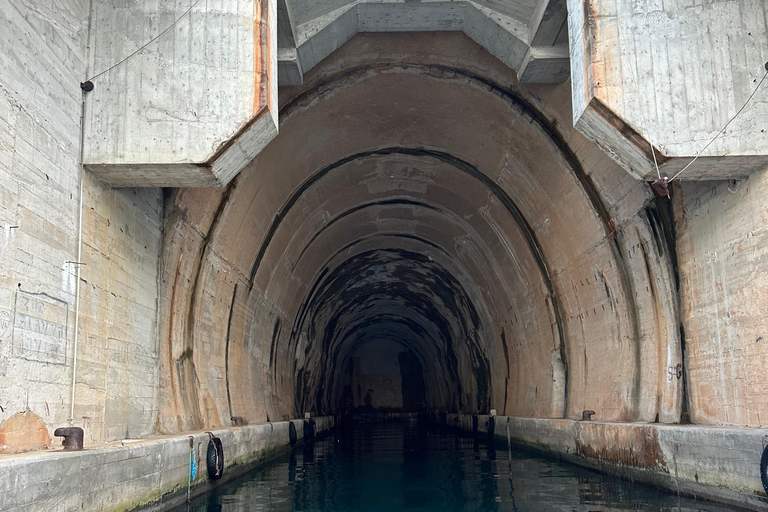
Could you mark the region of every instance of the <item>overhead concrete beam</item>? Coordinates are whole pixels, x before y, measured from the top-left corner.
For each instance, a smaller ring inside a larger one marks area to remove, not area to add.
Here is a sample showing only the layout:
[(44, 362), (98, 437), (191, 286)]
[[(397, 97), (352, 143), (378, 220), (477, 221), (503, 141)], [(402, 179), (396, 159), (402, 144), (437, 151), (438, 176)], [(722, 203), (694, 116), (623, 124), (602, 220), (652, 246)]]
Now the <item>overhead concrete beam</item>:
[(551, 46), (549, 47), (530, 47), (528, 50), (518, 71), (519, 81), (522, 83), (560, 83), (566, 80), (570, 73), (570, 58), (568, 46)]
[(464, 32), (493, 55), (514, 70), (519, 70), (528, 48), (528, 27), (514, 18), (500, 14), (476, 2), (469, 2), (464, 28)]
[(84, 164), (100, 177), (116, 187), (164, 186), (221, 186), (229, 182), (277, 133), (277, 0), (239, 0), (215, 6), (203, 3), (187, 12), (165, 4), (130, 3), (117, 8), (111, 3), (94, 3), (91, 44), (95, 51), (93, 68), (96, 72), (107, 71), (93, 78), (94, 89), (86, 94)]
[(294, 86), (303, 84), (303, 71), (296, 48), (278, 48), (278, 74), (280, 86)]
[(303, 81), (303, 69), (297, 55), (296, 44), (296, 37), (294, 33), (294, 24), (292, 20), (290, 9), (285, 0), (278, 0), (277, 27), (278, 25), (278, 81), (279, 85), (287, 86), (300, 85)]
[(462, 31), (464, 24), (465, 10), (468, 2), (434, 2), (400, 3), (378, 1), (376, 2), (362, 2), (358, 4), (358, 13), (360, 25), (360, 31), (367, 32), (435, 31)]
[(289, 8), (285, 0), (278, 0), (277, 5), (277, 35), (278, 48), (295, 48), (296, 44), (295, 40), (294, 27), (292, 22)]
[(531, 51), (530, 41), (535, 37), (527, 22), (520, 19), (528, 16), (528, 6), (522, 3), (518, 7), (486, 1), (427, 1), (414, 3), (391, 0), (358, 0), (322, 14), (294, 28), (296, 47), (295, 54), (287, 48), (281, 50), (279, 55), (280, 85), (298, 85), (302, 83), (303, 74), (337, 49), (357, 32), (448, 31), (463, 31), (504, 63), (519, 72), (527, 54), (530, 62), (526, 82), (559, 83), (568, 77), (568, 55), (563, 56), (562, 48), (549, 51), (544, 46), (553, 44), (561, 30), (565, 19), (565, 7), (561, 0), (557, 0), (541, 5), (541, 11), (535, 20), (535, 28), (541, 32), (536, 41), (552, 40), (552, 43), (542, 43), (540, 50)]
[(568, 0), (568, 29), (570, 41), (573, 120), (577, 129), (598, 144), (628, 172), (638, 179), (656, 178), (656, 164), (671, 177), (701, 155), (679, 178), (687, 180), (740, 179), (768, 165), (768, 133), (762, 128), (768, 113), (768, 87), (764, 89), (732, 123), (727, 124), (745, 104), (764, 74), (765, 48), (768, 42), (763, 2), (746, 2), (740, 8), (729, 2), (715, 2), (708, 6), (679, 7), (677, 2), (666, 3), (662, 9), (639, 8), (632, 0)]
[(530, 35), (529, 44), (532, 46), (550, 46), (555, 45), (562, 31), (567, 30), (567, 9), (565, 4), (565, 0), (540, 0), (530, 24)]

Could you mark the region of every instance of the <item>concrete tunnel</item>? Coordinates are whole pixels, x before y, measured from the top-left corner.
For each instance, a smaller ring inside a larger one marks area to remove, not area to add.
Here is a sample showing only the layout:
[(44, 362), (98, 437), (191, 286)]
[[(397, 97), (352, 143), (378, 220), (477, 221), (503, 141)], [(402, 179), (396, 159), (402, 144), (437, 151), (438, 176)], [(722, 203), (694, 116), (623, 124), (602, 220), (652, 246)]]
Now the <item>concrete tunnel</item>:
[[(494, 414), (511, 440), (577, 464), (681, 492), (759, 510), (768, 506), (768, 385), (765, 379), (765, 333), (768, 161), (766, 58), (768, 13), (760, 2), (712, 2), (713, 7), (668, 5), (660, 10), (625, 0), (457, 1), (450, 2), (249, 0), (187, 6), (64, 0), (49, 6), (0, 9), (0, 63), (8, 72), (0, 76), (0, 376), (0, 476), (0, 510), (104, 510), (168, 505), (188, 490), (189, 439), (207, 443), (207, 430), (222, 438), (228, 475), (251, 466), (286, 446), (307, 415), (328, 432), (348, 413), (422, 413), (468, 431)], [(62, 454), (55, 428), (83, 428), (85, 451)], [(670, 195), (656, 193), (650, 186), (663, 172)], [(47, 489), (35, 498), (19, 482)], [(97, 470), (106, 483), (90, 490)], [(687, 66), (694, 51), (702, 66)], [(206, 480), (189, 492), (208, 490)]]
[[(676, 284), (664, 221), (670, 214), (663, 202), (658, 210), (649, 186), (633, 181), (595, 147), (567, 127), (569, 111), (559, 111), (563, 98), (541, 92), (536, 97), (511, 87), (512, 75), (466, 37), (406, 36), (398, 38), (369, 35), (353, 40), (302, 86), (281, 97), (281, 134), (223, 190), (181, 189), (169, 198), (163, 258), (164, 338), (168, 344), (168, 374), (178, 373), (178, 385), (166, 402), (186, 430), (241, 416), (251, 421), (340, 412), (357, 353), (380, 357), (374, 347), (390, 341), (417, 363), (424, 390), (422, 409), (520, 416), (573, 417), (590, 408), (606, 420), (679, 422), (683, 392), (679, 380), (667, 381), (667, 366), (680, 360), (681, 352), (672, 296)], [(603, 195), (598, 179), (619, 179), (610, 198)], [(407, 46), (420, 48), (405, 67), (396, 57)], [(591, 157), (603, 174), (595, 178), (581, 162)], [(456, 53), (467, 56), (461, 67), (451, 60)], [(372, 390), (373, 402), (386, 389)]]

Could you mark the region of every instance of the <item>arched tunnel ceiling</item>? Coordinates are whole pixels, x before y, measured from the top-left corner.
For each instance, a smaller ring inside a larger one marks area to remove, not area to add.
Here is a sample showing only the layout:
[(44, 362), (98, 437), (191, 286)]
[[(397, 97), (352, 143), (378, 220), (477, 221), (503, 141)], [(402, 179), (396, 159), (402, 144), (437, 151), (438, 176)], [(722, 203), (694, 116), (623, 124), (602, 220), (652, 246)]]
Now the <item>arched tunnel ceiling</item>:
[[(310, 76), (302, 88), (286, 89), (281, 107), (281, 133), (242, 174), (222, 192), (183, 190), (174, 200), (177, 215), (168, 236), (177, 241), (183, 232), (199, 234), (201, 246), (169, 243), (165, 259), (190, 280), (186, 295), (174, 287), (170, 302), (190, 303), (170, 315), (169, 341), (195, 335), (195, 323), (182, 312), (199, 310), (206, 294), (232, 297), (214, 307), (230, 308), (229, 321), (216, 329), (251, 357), (226, 360), (229, 372), (243, 376), (266, 396), (268, 418), (301, 413), (302, 407), (330, 413), (339, 403), (339, 370), (357, 346), (385, 335), (411, 349), (423, 366), (430, 406), (471, 411), (492, 408), (509, 413), (557, 417), (573, 413), (597, 399), (615, 419), (652, 418), (659, 406), (639, 394), (640, 385), (658, 386), (658, 362), (643, 359), (638, 343), (658, 344), (657, 330), (637, 307), (649, 263), (631, 259), (635, 245), (653, 242), (646, 223), (626, 231), (649, 194), (563, 121), (569, 117), (567, 88), (521, 89), (514, 85), (514, 74), (461, 34), (380, 35), (359, 35)], [(587, 367), (587, 353), (598, 349), (616, 361), (613, 367)], [(615, 392), (606, 399), (593, 383), (613, 380)], [(400, 57), (404, 46), (421, 48), (406, 63)], [(176, 341), (171, 351), (178, 359), (186, 346)], [(192, 396), (178, 409), (200, 400)], [(232, 314), (238, 303), (244, 312)]]

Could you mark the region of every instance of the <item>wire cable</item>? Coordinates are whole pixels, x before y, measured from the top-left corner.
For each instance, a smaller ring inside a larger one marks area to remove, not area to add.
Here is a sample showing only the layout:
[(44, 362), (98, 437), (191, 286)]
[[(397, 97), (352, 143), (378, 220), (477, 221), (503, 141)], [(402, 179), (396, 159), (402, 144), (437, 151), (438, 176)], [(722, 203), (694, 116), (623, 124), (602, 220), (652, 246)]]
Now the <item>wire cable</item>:
[(173, 28), (186, 16), (191, 12), (193, 8), (199, 4), (201, 0), (196, 0), (193, 4), (178, 17), (174, 22), (153, 38), (124, 58), (107, 69), (95, 75), (87, 80), (86, 82), (90, 82), (114, 69), (122, 64), (143, 50), (151, 44), (156, 41), (166, 33)]

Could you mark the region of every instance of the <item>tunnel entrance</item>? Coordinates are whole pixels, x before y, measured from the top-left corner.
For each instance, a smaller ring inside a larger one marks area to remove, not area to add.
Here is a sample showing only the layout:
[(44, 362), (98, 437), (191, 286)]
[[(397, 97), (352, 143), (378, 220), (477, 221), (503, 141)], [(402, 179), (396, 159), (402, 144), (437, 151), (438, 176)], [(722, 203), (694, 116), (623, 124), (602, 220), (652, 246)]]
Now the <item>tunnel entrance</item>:
[(418, 411), (439, 409), (460, 410), (474, 413), (488, 409), (491, 391), (486, 332), (479, 311), (458, 277), (429, 253), (397, 249), (378, 249), (361, 252), (340, 262), (333, 271), (321, 273), (297, 316), (292, 335), (296, 353), (294, 361), (297, 380), (297, 408), (299, 413), (310, 412), (325, 414), (347, 410), (374, 411)]

